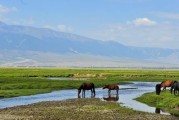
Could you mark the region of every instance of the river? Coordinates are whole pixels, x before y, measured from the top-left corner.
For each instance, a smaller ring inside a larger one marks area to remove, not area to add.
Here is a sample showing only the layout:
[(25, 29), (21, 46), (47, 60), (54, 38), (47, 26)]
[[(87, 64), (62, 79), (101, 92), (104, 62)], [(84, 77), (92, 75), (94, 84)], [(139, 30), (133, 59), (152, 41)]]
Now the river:
[[(154, 82), (133, 82), (133, 84), (131, 84), (119, 85), (120, 89), (119, 92), (119, 96), (116, 96), (116, 91), (112, 91), (111, 94), (110, 98), (115, 98), (116, 102), (117, 102), (123, 106), (130, 108), (134, 110), (142, 111), (146, 112), (155, 113), (156, 109), (155, 107), (151, 107), (147, 105), (134, 100), (134, 98), (138, 97), (145, 93), (155, 91), (155, 85), (158, 83)], [(78, 98), (77, 95), (77, 90), (75, 89), (71, 89), (69, 90), (64, 90), (54, 91), (50, 93), (41, 94), (26, 96), (16, 97), (12, 98), (8, 98), (0, 99), (0, 107), (1, 109), (11, 107), (22, 105), (26, 105), (39, 102), (46, 101), (54, 101), (70, 99)], [(107, 88), (103, 90), (102, 88), (96, 88), (96, 98), (100, 98), (102, 100), (109, 99), (108, 92)], [(91, 97), (91, 93), (90, 91), (86, 91), (86, 97), (89, 98)], [(164, 114), (169, 115), (169, 113), (167, 113), (160, 111), (160, 114)]]

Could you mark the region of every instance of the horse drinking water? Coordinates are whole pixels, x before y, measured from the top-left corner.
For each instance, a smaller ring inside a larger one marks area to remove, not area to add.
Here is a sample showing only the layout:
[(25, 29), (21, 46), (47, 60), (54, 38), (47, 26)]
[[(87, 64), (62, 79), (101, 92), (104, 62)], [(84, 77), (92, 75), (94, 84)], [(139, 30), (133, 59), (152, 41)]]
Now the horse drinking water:
[(110, 84), (106, 85), (102, 88), (105, 89), (107, 88), (108, 90), (109, 95), (111, 91), (112, 90), (116, 90), (117, 94), (118, 94), (119, 89), (118, 85)]
[(82, 89), (82, 97), (85, 97), (85, 90), (91, 90), (91, 95), (94, 95), (95, 97), (95, 85), (93, 83), (89, 83), (86, 82), (82, 83), (78, 89), (78, 98), (80, 95)]
[(167, 80), (160, 83), (161, 84), (156, 84), (155, 89), (156, 87), (156, 94), (159, 95), (160, 95), (161, 89), (163, 86), (163, 90), (166, 90), (166, 87), (171, 87), (174, 81), (172, 80)]

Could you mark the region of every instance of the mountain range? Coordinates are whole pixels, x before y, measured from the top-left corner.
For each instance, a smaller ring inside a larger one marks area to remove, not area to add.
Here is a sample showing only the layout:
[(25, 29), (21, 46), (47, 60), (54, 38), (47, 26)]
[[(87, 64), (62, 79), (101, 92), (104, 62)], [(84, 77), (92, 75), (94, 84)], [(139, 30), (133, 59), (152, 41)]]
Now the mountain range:
[(56, 31), (50, 29), (44, 28), (39, 28), (27, 26), (15, 25), (8, 25), (0, 21), (0, 66), (43, 66), (66, 67), (152, 67), (161, 67), (165, 66), (170, 67), (179, 67), (179, 49), (158, 48), (142, 47), (127, 46), (114, 41), (105, 41), (97, 40), (74, 34)]

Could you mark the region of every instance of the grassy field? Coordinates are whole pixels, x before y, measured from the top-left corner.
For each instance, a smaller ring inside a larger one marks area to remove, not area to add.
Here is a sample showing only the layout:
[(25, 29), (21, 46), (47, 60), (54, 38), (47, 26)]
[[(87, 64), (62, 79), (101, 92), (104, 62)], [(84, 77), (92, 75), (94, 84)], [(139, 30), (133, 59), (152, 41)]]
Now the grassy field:
[(179, 116), (179, 96), (174, 96), (173, 93), (172, 95), (168, 89), (167, 91), (163, 91), (160, 95), (156, 95), (153, 91), (153, 93), (147, 93), (140, 97), (135, 100), (137, 100), (144, 103), (154, 107), (160, 108), (169, 112), (178, 116)]
[[(144, 70), (110, 69), (68, 69), (46, 68), (0, 68), (0, 98), (28, 95), (50, 92), (56, 90), (78, 88), (79, 86), (84, 80), (50, 80), (46, 78), (51, 77), (58, 77), (81, 78), (88, 78), (86, 81), (94, 82), (96, 87), (101, 87), (107, 84), (123, 84), (127, 81), (161, 81), (169, 79), (178, 80), (179, 78), (179, 70)], [(0, 110), (0, 119), (57, 119), (75, 119), (82, 120), (85, 116), (89, 119), (104, 119), (111, 120), (115, 119), (144, 120), (166, 120), (173, 119), (171, 120), (179, 119), (172, 116), (166, 116), (133, 111), (133, 110), (122, 107), (118, 104), (107, 102), (101, 101), (97, 99), (75, 99), (71, 100), (54, 102), (44, 102), (31, 105), (17, 107)], [(160, 96), (156, 96), (155, 93), (146, 94), (142, 97), (137, 99), (148, 104), (152, 106), (156, 106), (162, 108), (164, 108), (170, 112), (178, 114), (178, 97), (173, 96), (168, 93), (164, 94), (163, 92)], [(165, 99), (170, 97), (173, 99)], [(168, 104), (172, 101), (172, 104)]]
[(90, 98), (86, 99), (74, 99), (62, 101), (43, 102), (30, 105), (16, 107), (0, 110), (0, 119), (9, 120), (177, 120), (179, 119), (173, 116), (168, 116), (164, 115), (147, 113), (134, 111), (130, 109), (123, 107), (121, 107), (118, 103), (101, 101), (100, 99), (93, 99)]
[(62, 77), (83, 78), (88, 78), (87, 82), (88, 81), (90, 81), (94, 82), (96, 87), (101, 87), (105, 85), (106, 84), (112, 83), (117, 84), (124, 84), (126, 80), (127, 81), (162, 81), (168, 79), (172, 79), (176, 80), (179, 79), (179, 71), (177, 70), (135, 70), (113, 69), (67, 69), (47, 68), (0, 68), (0, 96), (1, 98), (6, 97), (11, 97), (27, 95), (50, 92), (54, 90), (56, 90), (78, 88), (79, 86), (84, 80), (48, 80), (47, 77)]

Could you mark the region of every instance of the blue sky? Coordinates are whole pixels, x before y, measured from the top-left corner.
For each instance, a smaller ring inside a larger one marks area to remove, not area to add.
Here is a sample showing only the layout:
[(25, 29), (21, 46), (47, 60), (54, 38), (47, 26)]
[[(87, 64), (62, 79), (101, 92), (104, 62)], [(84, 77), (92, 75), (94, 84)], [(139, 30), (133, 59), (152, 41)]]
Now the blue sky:
[(55, 30), (64, 32), (68, 32), (92, 38), (106, 41), (111, 40), (127, 45), (134, 46), (174, 48), (179, 49), (179, 9), (179, 0), (0, 0), (0, 21), (10, 24), (26, 25), (30, 26), (50, 28)]

